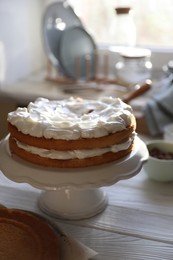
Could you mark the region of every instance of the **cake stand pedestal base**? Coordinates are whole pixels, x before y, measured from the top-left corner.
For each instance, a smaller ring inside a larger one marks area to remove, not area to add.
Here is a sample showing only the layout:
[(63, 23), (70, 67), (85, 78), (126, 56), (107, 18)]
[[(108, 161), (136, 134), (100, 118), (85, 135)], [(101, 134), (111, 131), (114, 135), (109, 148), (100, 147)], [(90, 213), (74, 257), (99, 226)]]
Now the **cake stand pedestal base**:
[(59, 189), (55, 191), (44, 191), (41, 195), (39, 201), (39, 206), (41, 210), (45, 213), (49, 215), (57, 218), (70, 219), (77, 220), (91, 217), (96, 215), (104, 210), (107, 205), (108, 199), (106, 194), (101, 188), (81, 189), (76, 189), (71, 187), (69, 188), (65, 188)]

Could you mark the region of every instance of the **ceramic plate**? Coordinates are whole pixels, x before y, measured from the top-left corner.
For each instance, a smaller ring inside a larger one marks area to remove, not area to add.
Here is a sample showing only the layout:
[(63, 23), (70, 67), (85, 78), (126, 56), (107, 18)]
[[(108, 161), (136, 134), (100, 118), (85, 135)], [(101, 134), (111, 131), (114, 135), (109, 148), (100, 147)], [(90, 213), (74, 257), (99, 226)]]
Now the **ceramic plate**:
[(80, 20), (72, 8), (67, 2), (68, 1), (62, 1), (58, 2), (55, 2), (47, 6), (44, 12), (43, 18), (42, 20), (43, 36), (43, 40), (46, 53), (53, 64), (57, 67), (59, 66), (59, 62), (58, 51), (59, 40), (63, 31), (72, 26), (83, 26)]
[(66, 75), (72, 78), (92, 78), (94, 75), (94, 55), (96, 50), (96, 46), (93, 39), (92, 38), (87, 31), (83, 28), (78, 26), (74, 26), (64, 30), (61, 36), (59, 43), (59, 51), (58, 49), (59, 57), (59, 61)]

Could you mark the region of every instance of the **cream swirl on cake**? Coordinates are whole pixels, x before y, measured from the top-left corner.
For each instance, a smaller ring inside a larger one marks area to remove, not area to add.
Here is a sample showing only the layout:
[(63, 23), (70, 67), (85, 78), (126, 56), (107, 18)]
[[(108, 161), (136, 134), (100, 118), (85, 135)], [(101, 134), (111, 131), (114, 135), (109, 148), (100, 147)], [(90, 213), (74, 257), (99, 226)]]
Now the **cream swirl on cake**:
[(132, 149), (135, 135), (136, 123), (132, 108), (119, 98), (105, 97), (99, 100), (86, 100), (79, 98), (71, 98), (63, 100), (50, 100), (43, 98), (39, 98), (34, 102), (30, 102), (28, 107), (20, 107), (8, 114), (8, 123), (10, 135), (10, 146), (11, 152), (16, 154), (24, 159), (41, 165), (57, 167), (83, 167), (105, 163), (121, 158), (130, 153)]
[(110, 97), (106, 97), (99, 100), (84, 100), (80, 98), (72, 98), (58, 101), (50, 100), (43, 98), (39, 98), (34, 102), (29, 103), (28, 108), (22, 108), (20, 107), (15, 111), (8, 114), (8, 120), (11, 124), (16, 126), (18, 130), (25, 134), (29, 134), (32, 136), (58, 139), (73, 140), (81, 138), (91, 138), (104, 136), (125, 129), (132, 121), (132, 110), (130, 106), (124, 103), (119, 99), (115, 99)]

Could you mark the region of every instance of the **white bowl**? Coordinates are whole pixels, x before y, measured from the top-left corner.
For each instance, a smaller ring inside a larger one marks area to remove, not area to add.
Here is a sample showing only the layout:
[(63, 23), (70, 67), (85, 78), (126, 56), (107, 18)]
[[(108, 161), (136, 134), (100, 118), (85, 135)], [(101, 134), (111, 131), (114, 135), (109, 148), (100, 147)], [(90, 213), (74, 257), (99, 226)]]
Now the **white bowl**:
[[(148, 177), (153, 180), (158, 181), (166, 182), (173, 181), (173, 159), (159, 159), (149, 155), (148, 161), (144, 163), (143, 168)], [(150, 153), (153, 148), (157, 148), (162, 151), (168, 153), (166, 152), (170, 152), (173, 153), (173, 142), (170, 142), (166, 140), (155, 140), (148, 142), (146, 145), (149, 152)]]

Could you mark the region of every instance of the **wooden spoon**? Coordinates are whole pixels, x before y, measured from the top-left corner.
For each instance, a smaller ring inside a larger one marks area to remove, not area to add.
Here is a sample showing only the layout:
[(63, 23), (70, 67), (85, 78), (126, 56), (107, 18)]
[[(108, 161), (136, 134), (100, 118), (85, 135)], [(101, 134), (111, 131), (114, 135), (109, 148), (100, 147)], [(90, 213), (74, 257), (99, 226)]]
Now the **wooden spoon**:
[(127, 103), (137, 97), (140, 96), (150, 89), (151, 89), (152, 81), (148, 79), (141, 85), (137, 84), (134, 88), (135, 88), (135, 90), (124, 96), (122, 99), (125, 103)]

